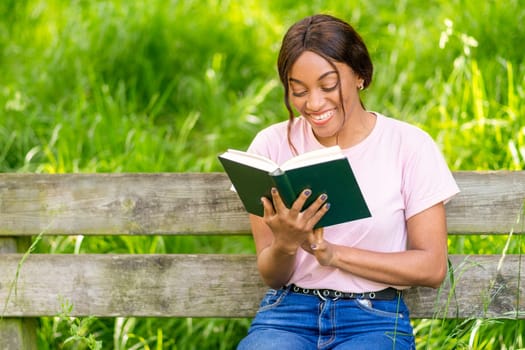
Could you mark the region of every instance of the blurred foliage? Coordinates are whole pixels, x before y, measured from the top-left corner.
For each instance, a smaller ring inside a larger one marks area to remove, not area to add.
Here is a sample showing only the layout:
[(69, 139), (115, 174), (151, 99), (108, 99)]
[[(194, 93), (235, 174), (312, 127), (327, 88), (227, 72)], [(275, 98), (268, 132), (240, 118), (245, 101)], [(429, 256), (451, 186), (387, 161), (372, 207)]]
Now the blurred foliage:
[[(525, 40), (525, 3), (521, 0), (494, 1), (454, 0), (414, 0), (312, 1), (300, 3), (295, 1), (173, 0), (4, 0), (0, 2), (0, 172), (126, 172), (221, 171), (215, 156), (227, 148), (246, 148), (258, 130), (287, 117), (276, 70), (276, 58), (282, 36), (290, 24), (307, 15), (323, 11), (346, 19), (362, 34), (374, 61), (375, 74), (372, 85), (362, 94), (367, 108), (420, 126), (434, 136), (453, 170), (525, 169), (525, 68), (522, 45)], [(64, 341), (89, 334), (103, 341), (103, 348), (124, 349), (203, 349), (231, 349), (245, 333), (250, 320), (194, 319), (140, 319), (132, 318), (72, 320), (66, 316), (39, 319), (41, 349), (83, 349), (82, 341)], [(250, 237), (223, 238), (147, 237), (77, 237), (46, 237), (37, 246), (40, 252), (75, 253), (98, 252), (142, 253), (221, 252), (254, 252)], [(436, 320), (414, 320), (419, 347), (434, 349), (523, 348), (524, 323), (510, 320)], [(451, 253), (501, 253), (510, 239), (508, 253), (521, 254), (524, 243), (518, 237), (449, 237)], [(80, 325), (89, 329), (78, 334)]]

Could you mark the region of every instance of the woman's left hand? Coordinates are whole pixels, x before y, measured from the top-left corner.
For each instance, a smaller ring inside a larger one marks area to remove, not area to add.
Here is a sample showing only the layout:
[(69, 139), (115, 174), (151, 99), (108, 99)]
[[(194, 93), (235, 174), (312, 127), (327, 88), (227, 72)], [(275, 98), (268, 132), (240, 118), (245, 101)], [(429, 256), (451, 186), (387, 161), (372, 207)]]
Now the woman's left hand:
[(309, 235), (308, 239), (302, 244), (302, 248), (306, 251), (315, 256), (321, 266), (327, 266), (331, 264), (334, 257), (334, 245), (324, 240), (323, 228), (318, 228), (314, 229), (313, 233)]

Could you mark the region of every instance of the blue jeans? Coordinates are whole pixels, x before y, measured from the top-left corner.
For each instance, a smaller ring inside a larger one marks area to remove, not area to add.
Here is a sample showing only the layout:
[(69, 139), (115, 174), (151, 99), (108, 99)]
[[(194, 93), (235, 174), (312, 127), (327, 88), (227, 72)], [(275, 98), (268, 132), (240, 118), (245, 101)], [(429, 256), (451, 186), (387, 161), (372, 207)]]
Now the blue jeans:
[(317, 296), (292, 293), (289, 287), (278, 290), (269, 289), (262, 301), (259, 309), (252, 323), (247, 336), (239, 344), (237, 350), (281, 350), (332, 349), (337, 350), (350, 349), (354, 350), (365, 349), (386, 349), (390, 350), (415, 349), (413, 330), (410, 322), (408, 309), (401, 295), (393, 300), (345, 299), (332, 300), (328, 299), (324, 300)]

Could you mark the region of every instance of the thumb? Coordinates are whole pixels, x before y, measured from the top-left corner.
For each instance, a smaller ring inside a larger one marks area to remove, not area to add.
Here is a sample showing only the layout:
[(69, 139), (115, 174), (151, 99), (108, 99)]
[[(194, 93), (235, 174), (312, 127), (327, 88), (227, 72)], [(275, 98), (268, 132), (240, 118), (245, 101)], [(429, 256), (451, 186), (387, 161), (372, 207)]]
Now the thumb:
[(313, 232), (313, 238), (311, 242), (310, 242), (312, 250), (320, 249), (323, 244), (324, 240), (324, 233), (323, 228), (315, 228)]

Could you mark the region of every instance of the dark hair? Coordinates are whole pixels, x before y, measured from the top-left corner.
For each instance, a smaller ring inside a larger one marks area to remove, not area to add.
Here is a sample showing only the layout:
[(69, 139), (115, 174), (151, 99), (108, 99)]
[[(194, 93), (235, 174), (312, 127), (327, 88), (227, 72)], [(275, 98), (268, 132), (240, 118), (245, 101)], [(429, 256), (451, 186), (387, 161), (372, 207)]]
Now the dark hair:
[[(373, 66), (367, 48), (362, 39), (352, 26), (342, 20), (332, 16), (323, 14), (319, 14), (302, 19), (291, 26), (288, 30), (283, 39), (277, 62), (280, 79), (284, 87), (284, 102), (289, 113), (290, 121), (288, 128), (289, 132), (294, 116), (289, 100), (289, 91), (288, 78), (290, 69), (299, 56), (306, 51), (311, 51), (325, 58), (333, 67), (337, 73), (336, 67), (333, 61), (345, 63), (362, 79), (364, 88), (370, 85), (373, 73)], [(288, 131), (289, 144), (295, 149), (291, 143)], [(342, 95), (341, 86), (338, 94)]]

